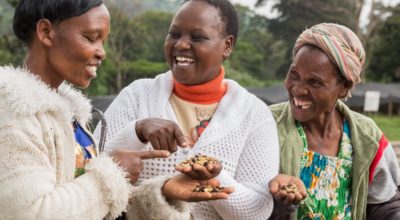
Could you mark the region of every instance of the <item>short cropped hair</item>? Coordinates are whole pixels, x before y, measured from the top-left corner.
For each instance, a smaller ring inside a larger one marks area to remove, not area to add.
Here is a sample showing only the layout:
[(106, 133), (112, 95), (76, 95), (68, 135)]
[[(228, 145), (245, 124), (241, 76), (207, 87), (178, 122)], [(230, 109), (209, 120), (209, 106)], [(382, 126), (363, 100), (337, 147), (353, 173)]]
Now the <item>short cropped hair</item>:
[(42, 19), (48, 19), (52, 23), (56, 23), (68, 19), (72, 17), (79, 16), (85, 13), (91, 9), (102, 4), (104, 0), (20, 0), (15, 10), (13, 22), (13, 29), (15, 34), (19, 39), (28, 44), (32, 41), (36, 28), (37, 22)]
[[(220, 12), (221, 19), (223, 22), (225, 26), (225, 34), (234, 36), (234, 44), (235, 46), (238, 37), (239, 27), (239, 20), (238, 15), (234, 7), (230, 1), (226, 0), (195, 0), (198, 1), (203, 1), (213, 6), (219, 10)], [(183, 4), (190, 1), (196, 1), (194, 0), (185, 0)]]

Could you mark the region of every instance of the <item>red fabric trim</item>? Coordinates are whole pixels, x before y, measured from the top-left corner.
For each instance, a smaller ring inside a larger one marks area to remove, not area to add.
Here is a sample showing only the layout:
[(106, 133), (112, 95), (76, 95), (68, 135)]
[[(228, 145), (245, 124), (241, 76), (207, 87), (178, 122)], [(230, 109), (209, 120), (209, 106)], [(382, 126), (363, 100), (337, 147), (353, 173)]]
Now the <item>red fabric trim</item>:
[(174, 88), (173, 92), (180, 98), (184, 100), (192, 103), (201, 104), (213, 104), (219, 102), (226, 93), (227, 87), (223, 81), (225, 74), (224, 69), (221, 65), (220, 71), (217, 77), (210, 81), (200, 85), (185, 85), (178, 82), (174, 80)]
[(383, 155), (384, 151), (388, 145), (389, 143), (389, 142), (386, 137), (385, 137), (383, 133), (379, 142), (379, 145), (378, 150), (370, 166), (369, 171), (369, 182), (371, 183), (373, 179), (374, 173), (377, 166)]

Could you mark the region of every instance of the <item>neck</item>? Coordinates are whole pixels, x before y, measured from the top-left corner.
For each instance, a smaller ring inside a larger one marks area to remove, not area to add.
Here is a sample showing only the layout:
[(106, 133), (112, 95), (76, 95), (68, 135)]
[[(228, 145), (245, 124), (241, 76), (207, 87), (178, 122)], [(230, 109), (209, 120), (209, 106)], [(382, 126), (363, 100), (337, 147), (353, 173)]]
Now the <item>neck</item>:
[(341, 134), (342, 126), (341, 120), (342, 122), (342, 120), (338, 110), (334, 109), (334, 110), (324, 114), (322, 117), (318, 118), (315, 120), (302, 123), (304, 129), (307, 133), (319, 136), (322, 138), (337, 135), (339, 130), (339, 134)]
[(42, 51), (44, 50), (34, 50), (35, 54), (31, 53), (32, 49), (29, 49), (24, 62), (24, 67), (26, 67), (28, 71), (35, 75), (36, 75), (45, 83), (51, 88), (56, 89), (60, 86), (63, 81), (63, 79), (58, 76), (55, 72), (53, 68), (49, 67), (49, 66), (48, 62), (42, 57), (47, 57), (47, 55)]
[(178, 82), (174, 80), (174, 94), (180, 98), (184, 100), (192, 103), (201, 104), (213, 104), (219, 102), (225, 94), (227, 88), (223, 81), (224, 77), (224, 69), (221, 65), (220, 71), (217, 77), (210, 81), (203, 84), (197, 85), (185, 85)]

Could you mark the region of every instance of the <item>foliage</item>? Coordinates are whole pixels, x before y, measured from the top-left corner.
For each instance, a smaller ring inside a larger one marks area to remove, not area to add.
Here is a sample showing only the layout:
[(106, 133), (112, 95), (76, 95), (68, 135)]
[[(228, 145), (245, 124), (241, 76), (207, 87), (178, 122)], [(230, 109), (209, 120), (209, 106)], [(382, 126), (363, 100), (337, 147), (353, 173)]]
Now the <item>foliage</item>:
[(394, 116), (376, 115), (372, 115), (374, 116), (370, 116), (382, 130), (387, 138), (391, 141), (400, 141), (400, 116)]
[(379, 29), (379, 33), (373, 40), (373, 45), (371, 48), (371, 57), (373, 57), (369, 63), (369, 67), (367, 71), (367, 77), (371, 80), (375, 81), (390, 82), (400, 82), (400, 64), (399, 60), (400, 54), (400, 4), (393, 10), (393, 14), (383, 23)]

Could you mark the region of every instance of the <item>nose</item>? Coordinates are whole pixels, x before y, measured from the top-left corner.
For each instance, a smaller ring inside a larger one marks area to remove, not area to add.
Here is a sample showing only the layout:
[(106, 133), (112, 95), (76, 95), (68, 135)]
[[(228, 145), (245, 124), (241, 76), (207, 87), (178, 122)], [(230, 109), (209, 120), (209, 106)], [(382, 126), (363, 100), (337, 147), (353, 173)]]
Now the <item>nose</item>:
[(308, 90), (306, 85), (305, 85), (301, 82), (297, 82), (292, 85), (292, 88), (291, 88), (294, 94), (294, 95), (299, 96), (309, 95), (308, 94)]
[(106, 52), (105, 52), (103, 43), (98, 43), (101, 44), (97, 47), (95, 56), (97, 56), (95, 57), (101, 61), (104, 60), (106, 56)]
[(174, 48), (181, 49), (190, 49), (191, 45), (190, 47), (190, 42), (187, 38), (182, 36), (182, 37), (178, 39), (174, 46), (176, 47)]

